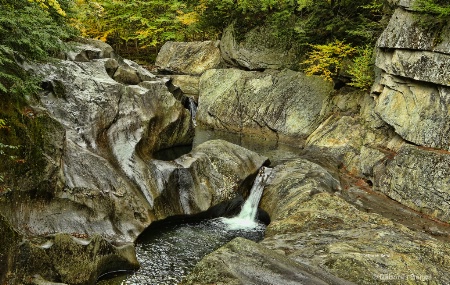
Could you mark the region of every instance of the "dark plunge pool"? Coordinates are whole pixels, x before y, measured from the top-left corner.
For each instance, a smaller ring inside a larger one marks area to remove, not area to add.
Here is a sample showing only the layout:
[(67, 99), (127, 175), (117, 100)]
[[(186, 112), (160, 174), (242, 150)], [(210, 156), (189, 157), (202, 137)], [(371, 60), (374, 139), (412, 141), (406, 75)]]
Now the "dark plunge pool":
[(265, 224), (257, 224), (256, 227), (243, 229), (235, 229), (227, 222), (222, 218), (217, 218), (196, 223), (180, 224), (169, 224), (159, 223), (155, 227), (153, 225), (142, 234), (138, 240), (136, 246), (137, 257), (142, 267), (136, 272), (121, 273), (121, 275), (112, 276), (114, 275), (105, 276), (97, 283), (102, 285), (111, 284), (176, 284), (189, 274), (196, 264), (205, 256), (226, 243), (236, 237), (243, 237), (257, 242), (263, 238), (265, 228)]

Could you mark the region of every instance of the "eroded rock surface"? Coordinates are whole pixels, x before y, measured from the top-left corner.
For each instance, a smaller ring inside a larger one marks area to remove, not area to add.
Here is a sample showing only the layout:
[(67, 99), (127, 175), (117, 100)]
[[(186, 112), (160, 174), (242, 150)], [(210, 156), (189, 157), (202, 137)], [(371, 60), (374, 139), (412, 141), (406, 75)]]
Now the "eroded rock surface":
[[(383, 284), (387, 281), (396, 284), (404, 284), (404, 280), (409, 280), (415, 284), (423, 281), (444, 284), (450, 281), (445, 269), (450, 263), (448, 256), (450, 249), (447, 243), (439, 241), (423, 233), (412, 231), (405, 227), (373, 213), (362, 212), (333, 193), (339, 184), (325, 169), (308, 161), (300, 159), (274, 168), (275, 175), (265, 190), (261, 206), (271, 214), (272, 222), (267, 228), (266, 237), (260, 244), (285, 255), (289, 259), (315, 267), (323, 268), (330, 273), (358, 284)], [(401, 280), (393, 280), (391, 276), (398, 276)]]
[[(153, 160), (153, 153), (164, 148), (193, 143), (193, 128), (190, 113), (169, 91), (166, 85), (167, 79), (158, 79), (131, 61), (113, 58), (97, 58), (106, 52), (102, 49), (85, 44), (77, 52), (83, 56), (72, 55), (71, 59), (32, 67), (44, 78), (38, 101), (33, 101), (26, 114), (33, 122), (31, 131), (40, 134), (33, 167), (25, 170), (8, 191), (1, 193), (0, 200), (1, 230), (7, 234), (20, 234), (24, 241), (19, 252), (28, 258), (28, 263), (19, 258), (19, 263), (7, 263), (6, 272), (0, 271), (2, 280), (9, 274), (18, 274), (20, 280), (34, 278), (34, 283), (63, 282), (70, 284), (93, 284), (100, 274), (114, 270), (135, 268), (134, 252), (123, 253), (117, 244), (127, 244), (133, 249), (131, 242), (152, 222), (172, 215), (195, 214), (223, 201), (244, 194), (245, 186), (268, 159), (236, 145), (222, 141), (209, 142), (198, 146), (190, 155), (168, 162)], [(114, 80), (121, 65), (138, 77), (139, 81)], [(1, 248), (2, 269), (4, 258), (15, 258), (8, 250)], [(17, 239), (11, 238), (11, 248), (18, 248)]]
[(353, 283), (342, 280), (323, 271), (288, 259), (283, 255), (269, 249), (254, 242), (241, 238), (237, 238), (217, 250), (200, 261), (189, 276), (181, 284), (189, 285), (212, 284), (247, 285), (257, 285), (261, 284), (274, 285), (282, 284), (287, 285), (307, 284), (312, 285), (322, 285), (331, 284), (338, 285), (353, 284)]
[(210, 128), (238, 133), (251, 134), (278, 141), (289, 141), (297, 145), (301, 146), (308, 135), (312, 133), (327, 116), (329, 111), (328, 102), (332, 86), (319, 77), (308, 77), (304, 74), (288, 70), (280, 71), (252, 72), (235, 69), (208, 70), (200, 79), (200, 92), (197, 119), (198, 124)]
[(250, 184), (261, 166), (268, 163), (268, 159), (242, 147), (222, 140), (212, 140), (199, 145), (189, 153), (171, 162), (165, 162), (155, 161), (151, 162), (156, 168), (158, 172), (163, 173), (164, 178), (161, 183), (166, 184), (165, 189), (158, 197), (155, 202), (156, 212), (159, 218), (163, 218), (181, 213), (192, 214), (207, 210), (211, 206), (236, 197), (236, 195), (249, 189)]

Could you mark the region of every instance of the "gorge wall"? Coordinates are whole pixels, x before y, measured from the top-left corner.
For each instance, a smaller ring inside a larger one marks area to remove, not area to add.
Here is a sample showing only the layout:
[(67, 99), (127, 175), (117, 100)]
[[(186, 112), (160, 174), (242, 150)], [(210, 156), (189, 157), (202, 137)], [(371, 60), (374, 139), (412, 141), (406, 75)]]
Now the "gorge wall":
[(101, 274), (116, 270), (135, 269), (139, 266), (135, 256), (133, 242), (142, 231), (153, 222), (169, 216), (198, 213), (222, 202), (244, 194), (251, 179), (268, 159), (255, 153), (225, 141), (211, 141), (198, 146), (187, 155), (173, 161), (153, 160), (153, 153), (169, 147), (192, 144), (194, 131), (190, 112), (169, 91), (167, 78), (157, 77), (133, 62), (121, 58), (114, 54), (110, 46), (98, 41), (86, 40), (60, 59), (50, 63), (24, 67), (42, 76), (43, 91), (35, 98), (30, 98), (26, 116), (21, 117), (31, 131), (37, 129), (42, 135), (35, 140), (36, 157), (25, 162), (23, 173), (19, 175), (13, 167), (6, 173), (8, 188), (0, 193), (0, 209), (2, 233), (10, 237), (0, 256), (1, 265), (0, 276), (3, 283), (20, 284), (26, 280), (36, 283), (46, 280), (71, 284), (94, 284)]

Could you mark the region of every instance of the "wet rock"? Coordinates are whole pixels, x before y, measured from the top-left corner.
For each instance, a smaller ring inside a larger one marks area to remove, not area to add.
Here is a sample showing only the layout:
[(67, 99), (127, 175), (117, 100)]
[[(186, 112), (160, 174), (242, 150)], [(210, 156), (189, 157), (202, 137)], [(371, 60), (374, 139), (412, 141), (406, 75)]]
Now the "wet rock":
[(393, 199), (401, 203), (428, 215), (432, 216), (446, 222), (450, 222), (450, 207), (448, 203), (450, 199), (450, 152), (427, 149), (409, 145), (405, 145), (394, 158), (387, 162), (386, 168), (377, 173), (376, 178), (376, 189), (384, 193)]
[(58, 234), (45, 237), (29, 238), (13, 229), (0, 214), (0, 232), (3, 238), (0, 248), (0, 281), (5, 284), (90, 284), (94, 284), (101, 274), (118, 270), (133, 270), (138, 268), (139, 264), (135, 256), (135, 251), (132, 243), (118, 245), (114, 245), (97, 235), (91, 238), (87, 238), (80, 234), (76, 237), (68, 234)]
[(319, 126), (320, 122), (327, 117), (330, 111), (328, 101), (333, 86), (320, 78), (307, 76), (301, 73), (288, 70), (280, 71), (252, 72), (235, 69), (223, 69), (219, 70), (210, 70), (204, 73), (200, 79), (200, 86), (199, 105), (197, 115), (197, 123), (201, 126), (238, 133), (252, 134), (276, 141), (289, 141), (301, 146), (306, 138)]
[(197, 42), (174, 42), (170, 41), (165, 43), (158, 53), (155, 63), (155, 65), (159, 67), (159, 70), (175, 74), (200, 75), (209, 69), (217, 68), (222, 65), (221, 60), (220, 51), (218, 46), (218, 42), (211, 41)]
[(10, 225), (4, 217), (0, 213), (0, 234), (2, 237), (2, 241), (0, 244), (0, 284), (13, 284), (15, 281), (14, 272), (16, 259), (16, 255), (19, 244), (22, 240), (22, 236)]
[(295, 48), (288, 45), (273, 34), (271, 29), (263, 26), (257, 27), (238, 37), (237, 34), (241, 32), (235, 28), (235, 24), (232, 24), (224, 30), (220, 43), (221, 54), (226, 63), (239, 68), (250, 70), (273, 69), (295, 68), (298, 65), (299, 59), (295, 51)]
[(181, 284), (187, 285), (216, 284), (257, 285), (261, 284), (274, 285), (283, 284), (287, 285), (302, 284), (318, 285), (333, 284), (337, 285), (342, 284), (354, 284), (328, 274), (322, 270), (314, 268), (304, 264), (294, 262), (283, 255), (271, 250), (252, 241), (241, 238), (236, 238), (227, 244), (201, 260), (196, 266), (193, 271)]

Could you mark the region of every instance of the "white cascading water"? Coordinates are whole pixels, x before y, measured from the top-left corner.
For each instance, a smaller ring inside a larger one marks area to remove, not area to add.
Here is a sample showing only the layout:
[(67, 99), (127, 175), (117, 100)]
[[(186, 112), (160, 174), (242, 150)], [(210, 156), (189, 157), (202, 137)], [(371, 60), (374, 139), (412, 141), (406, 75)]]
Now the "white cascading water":
[(248, 198), (245, 202), (239, 214), (232, 218), (222, 218), (222, 222), (225, 223), (230, 230), (251, 229), (256, 228), (260, 226), (256, 218), (258, 207), (264, 188), (268, 181), (272, 172), (271, 168), (262, 167), (259, 172), (250, 191), (250, 194)]
[(191, 115), (192, 122), (194, 127), (196, 127), (197, 124), (196, 123), (197, 104), (195, 102), (193, 98), (189, 97), (189, 108)]

